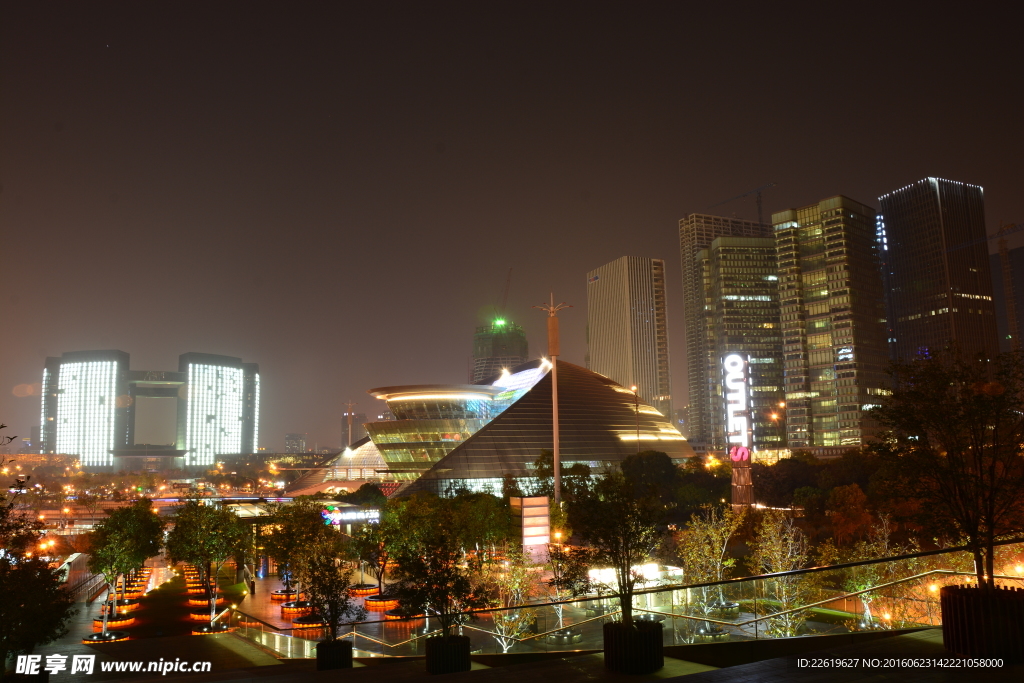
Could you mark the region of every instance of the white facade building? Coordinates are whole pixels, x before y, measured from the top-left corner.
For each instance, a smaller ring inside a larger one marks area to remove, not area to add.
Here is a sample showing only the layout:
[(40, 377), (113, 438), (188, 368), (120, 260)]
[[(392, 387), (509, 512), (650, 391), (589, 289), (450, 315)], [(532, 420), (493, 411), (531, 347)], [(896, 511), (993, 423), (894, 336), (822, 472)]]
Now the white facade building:
[(587, 277), (589, 369), (606, 376), (624, 387), (636, 386), (641, 400), (656, 408), (665, 416), (672, 416), (668, 344), (664, 260), (626, 256), (591, 271)]

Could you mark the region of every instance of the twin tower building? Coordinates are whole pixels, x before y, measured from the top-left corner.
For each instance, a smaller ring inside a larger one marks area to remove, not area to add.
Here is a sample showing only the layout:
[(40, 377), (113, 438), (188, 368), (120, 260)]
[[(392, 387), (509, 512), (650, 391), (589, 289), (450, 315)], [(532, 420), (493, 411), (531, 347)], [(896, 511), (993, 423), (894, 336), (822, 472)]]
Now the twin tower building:
[[(890, 361), (931, 355), (953, 344), (966, 353), (996, 354), (999, 349), (982, 187), (937, 178), (927, 178), (879, 197), (880, 211), (845, 196), (833, 196), (815, 204), (774, 213), (770, 224), (692, 213), (679, 222), (688, 396), (684, 429), (696, 450), (722, 450), (741, 439), (729, 429), (722, 361), (739, 355), (745, 360), (748, 430), (742, 439), (767, 458), (783, 449), (804, 449), (824, 455), (863, 444), (877, 433), (868, 413), (888, 393), (886, 368)], [(635, 386), (640, 399), (673, 416), (669, 369), (664, 260), (624, 257), (588, 273), (588, 367), (627, 387)]]
[[(78, 454), (82, 466), (97, 470), (146, 470), (213, 466), (217, 455), (255, 452), (258, 441), (260, 377), (258, 364), (242, 362), (239, 358), (193, 352), (180, 355), (177, 371), (130, 370), (128, 353), (121, 351), (83, 351), (47, 358), (42, 383), (41, 453)], [(176, 435), (172, 443), (137, 443), (137, 417), (144, 411), (147, 417), (173, 421), (156, 432)], [(163, 410), (153, 410), (157, 403), (163, 404)]]

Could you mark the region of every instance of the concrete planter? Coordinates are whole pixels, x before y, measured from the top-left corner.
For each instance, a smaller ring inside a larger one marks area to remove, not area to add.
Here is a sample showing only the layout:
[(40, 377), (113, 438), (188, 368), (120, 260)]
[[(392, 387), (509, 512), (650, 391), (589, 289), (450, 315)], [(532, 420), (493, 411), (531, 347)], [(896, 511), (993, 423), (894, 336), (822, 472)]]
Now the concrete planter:
[(641, 621), (628, 626), (620, 622), (603, 624), (605, 668), (621, 673), (638, 674), (652, 673), (662, 668), (664, 664), (663, 645), (663, 625), (659, 622), (647, 622)]
[(353, 668), (353, 655), (352, 642), (347, 640), (321, 641), (316, 646), (316, 667), (317, 671)]
[(470, 657), (470, 638), (466, 636), (451, 636), (447, 638), (438, 636), (426, 639), (426, 666), (428, 674), (442, 674), (469, 671), (472, 663)]
[(943, 643), (946, 650), (967, 657), (1002, 658), (1006, 664), (1024, 662), (1024, 589), (962, 586), (944, 586), (940, 591), (940, 599), (943, 627)]

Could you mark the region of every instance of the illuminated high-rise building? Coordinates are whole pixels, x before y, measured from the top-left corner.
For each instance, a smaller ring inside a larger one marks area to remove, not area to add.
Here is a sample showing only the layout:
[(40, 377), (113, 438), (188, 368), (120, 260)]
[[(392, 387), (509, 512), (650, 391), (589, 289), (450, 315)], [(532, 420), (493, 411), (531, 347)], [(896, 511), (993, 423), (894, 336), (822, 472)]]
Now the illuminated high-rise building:
[(636, 386), (639, 398), (668, 417), (672, 416), (664, 269), (664, 260), (625, 256), (587, 273), (588, 339), (589, 369), (605, 376), (624, 387)]
[(470, 382), (475, 383), (500, 375), (502, 370), (517, 366), (527, 361), (529, 354), (528, 342), (523, 328), (504, 318), (498, 317), (489, 325), (477, 327), (474, 336), (474, 346), (470, 376)]
[(185, 451), (185, 467), (212, 466), (219, 455), (256, 452), (259, 397), (259, 373), (257, 364), (243, 363), (239, 358), (192, 352), (179, 356), (179, 372), (184, 373), (187, 382), (185, 396), (179, 398), (178, 421), (178, 447)]
[[(258, 438), (260, 380), (258, 365), (229, 357), (196, 353), (183, 354), (179, 359), (179, 371), (129, 370), (129, 354), (119, 351), (83, 351), (47, 358), (42, 381), (40, 452), (78, 456), (83, 467), (94, 469), (157, 469), (210, 466), (217, 456), (255, 452)], [(147, 405), (169, 401), (169, 411), (148, 412)], [(148, 424), (166, 414), (165, 426)], [(167, 435), (163, 440), (149, 440), (154, 433)]]
[(888, 357), (883, 288), (875, 237), (876, 210), (843, 196), (835, 196), (811, 205), (772, 214), (777, 249), (784, 361), (787, 438), (789, 448), (860, 446), (876, 432), (865, 411), (878, 404), (886, 390)]
[(708, 448), (723, 450), (727, 448), (726, 407), (723, 385), (723, 359), (730, 354), (737, 353), (748, 359), (750, 443), (754, 451), (777, 450), (785, 446), (784, 423), (779, 403), (784, 401), (782, 343), (778, 287), (778, 272), (775, 240), (766, 238), (718, 237), (706, 249), (700, 250), (695, 257), (703, 274), (703, 299), (705, 311), (705, 359), (709, 390), (702, 396), (707, 404), (701, 408), (708, 417)]
[(289, 433), (285, 435), (285, 453), (307, 453), (307, 447), (308, 435), (304, 433)]
[(907, 360), (939, 351), (952, 344), (968, 354), (982, 352), (991, 356), (1000, 351), (985, 224), (983, 188), (975, 185), (930, 177), (884, 195), (879, 200), (881, 210), (877, 226), (882, 258), (890, 336), (890, 350), (892, 358)]
[(131, 413), (128, 386), (129, 353), (111, 350), (73, 352), (65, 353), (59, 358), (47, 358), (42, 381), (42, 413), (41, 418), (42, 452), (77, 455), (83, 468), (111, 468), (114, 463), (112, 450), (127, 444)]
[(720, 381), (718, 371), (710, 373), (707, 361), (710, 352), (707, 336), (707, 318), (709, 314), (704, 305), (704, 287), (702, 264), (696, 257), (700, 250), (707, 249), (717, 237), (772, 238), (771, 226), (756, 222), (702, 214), (690, 214), (679, 221), (679, 233), (682, 281), (689, 402), (688, 433), (690, 439), (699, 444), (711, 443), (713, 432), (709, 410), (716, 395), (716, 384)]

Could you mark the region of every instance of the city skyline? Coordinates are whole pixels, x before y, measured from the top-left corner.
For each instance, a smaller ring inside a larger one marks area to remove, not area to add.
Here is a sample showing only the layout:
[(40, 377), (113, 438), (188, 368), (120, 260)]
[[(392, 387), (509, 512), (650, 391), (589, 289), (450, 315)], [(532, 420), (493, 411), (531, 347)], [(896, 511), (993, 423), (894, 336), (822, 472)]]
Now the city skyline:
[[(764, 215), (840, 193), (866, 201), (930, 175), (985, 187), (987, 231), (1024, 218), (1020, 168), (1002, 151), (1024, 147), (1024, 134), (1011, 118), (1021, 99), (1009, 23), (994, 14), (949, 18), (891, 9), (855, 54), (831, 49), (809, 61), (804, 48), (777, 35), (821, 35), (821, 16), (786, 12), (732, 18), (721, 9), (680, 7), (636, 16), (594, 10), (585, 19), (558, 7), (540, 24), (522, 10), (493, 28), (480, 9), (409, 7), (392, 15), (383, 8), (307, 8), (273, 18), (238, 12), (228, 4), (203, 8), (204, 21), (166, 7), (89, 3), (52, 12), (31, 5), (6, 7), (0, 27), (0, 69), (6, 91), (0, 107), (7, 134), (0, 141), (0, 235), (7, 258), (0, 272), (0, 295), (7, 325), (0, 347), (0, 420), (25, 437), (39, 421), (41, 370), (47, 358), (71, 349), (131, 349), (133, 364), (155, 368), (186, 347), (261, 361), (261, 441), (279, 451), (288, 432), (304, 432), (321, 445), (336, 443), (345, 401), (367, 402), (366, 390), (388, 384), (463, 382), (473, 329), (488, 322), (510, 266), (516, 270), (507, 314), (524, 328), (536, 356), (546, 349), (543, 314), (530, 309), (551, 293), (576, 307), (560, 313), (563, 359), (583, 364), (586, 322), (584, 273), (629, 252), (665, 260), (675, 406), (687, 405), (687, 382), (676, 226), (682, 217), (701, 212), (756, 221), (754, 196), (714, 205), (772, 181), (763, 198)], [(771, 102), (800, 83), (807, 97), (828, 97), (841, 77), (842, 87), (862, 93), (836, 108), (777, 107)], [(841, 137), (854, 154), (824, 155), (821, 142)], [(948, 84), (969, 82), (972, 96), (950, 98)], [(707, 27), (688, 36), (686, 52), (679, 51), (679, 30), (688, 26)], [(914, 67), (924, 57), (934, 66), (924, 75)], [(718, 49), (725, 35), (734, 49)]]

